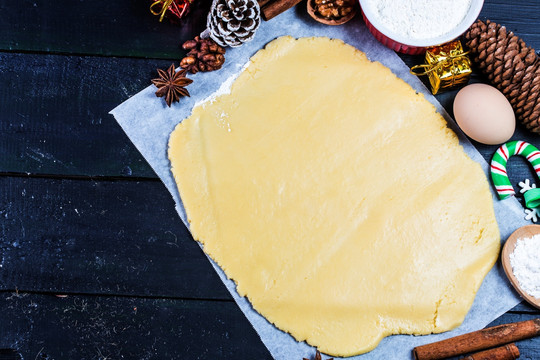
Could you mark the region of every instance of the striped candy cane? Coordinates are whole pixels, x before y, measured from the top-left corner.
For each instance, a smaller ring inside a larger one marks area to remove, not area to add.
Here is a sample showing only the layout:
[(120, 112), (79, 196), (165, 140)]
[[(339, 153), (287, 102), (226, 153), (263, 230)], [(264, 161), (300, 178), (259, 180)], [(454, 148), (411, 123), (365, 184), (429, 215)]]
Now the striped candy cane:
[(540, 151), (534, 146), (529, 143), (522, 141), (511, 141), (501, 146), (495, 153), (491, 162), (491, 178), (498, 194), (500, 201), (516, 194), (508, 177), (506, 166), (509, 158), (514, 155), (520, 155), (526, 158), (532, 165), (537, 175), (540, 177)]

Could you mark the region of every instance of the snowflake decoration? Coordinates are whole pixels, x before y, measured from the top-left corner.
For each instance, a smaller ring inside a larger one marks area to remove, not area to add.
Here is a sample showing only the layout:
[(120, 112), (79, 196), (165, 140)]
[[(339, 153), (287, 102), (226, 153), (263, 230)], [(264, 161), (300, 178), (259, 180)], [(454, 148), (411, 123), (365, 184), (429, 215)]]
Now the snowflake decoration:
[(525, 220), (532, 220), (535, 224), (538, 220), (538, 216), (539, 218), (540, 214), (536, 208), (532, 209), (525, 209), (525, 215), (526, 213)]
[(525, 193), (525, 192), (534, 188), (536, 188), (536, 184), (534, 183), (531, 184), (529, 179), (525, 179), (524, 181), (518, 183), (519, 187), (521, 188), (520, 193)]
[[(525, 220), (533, 221), (535, 223), (537, 222), (539, 217), (540, 217), (540, 211), (536, 208), (531, 209), (527, 208), (524, 210), (526, 215)], [(536, 188), (536, 184), (535, 183), (531, 183), (529, 179), (525, 179), (524, 181), (518, 183), (519, 187), (521, 188), (520, 193), (523, 194), (527, 191)]]

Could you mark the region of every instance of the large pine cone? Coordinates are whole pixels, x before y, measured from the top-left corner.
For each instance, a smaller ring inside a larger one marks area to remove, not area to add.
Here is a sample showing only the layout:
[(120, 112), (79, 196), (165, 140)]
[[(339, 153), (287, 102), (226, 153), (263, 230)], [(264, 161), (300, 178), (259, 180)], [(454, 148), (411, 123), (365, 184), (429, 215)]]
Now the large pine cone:
[(257, 0), (214, 0), (208, 16), (207, 25), (210, 36), (218, 45), (235, 47), (239, 46), (246, 42), (251, 40), (260, 24), (260, 9)]
[(518, 120), (530, 131), (540, 134), (540, 59), (533, 49), (527, 46), (524, 41), (512, 33), (507, 31), (505, 27), (489, 21), (483, 22), (479, 19), (464, 35), (466, 45), (470, 51), (473, 61), (492, 83), (496, 87), (507, 97), (514, 109)]

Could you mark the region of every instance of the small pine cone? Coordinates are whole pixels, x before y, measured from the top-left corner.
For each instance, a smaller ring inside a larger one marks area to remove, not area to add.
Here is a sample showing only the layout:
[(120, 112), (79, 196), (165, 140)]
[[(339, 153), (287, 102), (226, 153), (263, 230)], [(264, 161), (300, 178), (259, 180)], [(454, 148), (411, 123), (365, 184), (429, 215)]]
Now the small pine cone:
[(187, 70), (194, 74), (201, 70), (203, 72), (217, 70), (221, 68), (225, 60), (224, 53), (225, 55), (225, 49), (218, 45), (211, 39), (202, 39), (197, 35), (195, 39), (186, 41), (181, 47), (185, 50), (189, 50), (186, 56), (181, 60), (180, 65), (182, 68)]
[(209, 35), (218, 45), (236, 47), (241, 45), (246, 42), (251, 41), (260, 24), (260, 8), (257, 0), (214, 0), (208, 15), (207, 24), (207, 28)]
[(540, 134), (540, 59), (533, 49), (527, 46), (524, 41), (512, 33), (507, 31), (505, 27), (489, 21), (484, 22), (477, 20), (464, 35), (465, 43), (470, 51), (472, 60), (487, 77), (489, 81), (507, 97), (514, 110), (519, 121), (530, 131)]

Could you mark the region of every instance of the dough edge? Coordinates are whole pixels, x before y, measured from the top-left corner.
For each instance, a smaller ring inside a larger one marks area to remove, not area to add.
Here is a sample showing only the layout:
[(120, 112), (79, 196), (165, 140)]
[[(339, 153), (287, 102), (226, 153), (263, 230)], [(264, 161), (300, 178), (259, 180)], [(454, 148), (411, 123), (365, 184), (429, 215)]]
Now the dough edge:
[[(229, 89), (225, 89), (225, 93), (217, 94), (217, 96), (212, 95), (204, 101), (198, 104), (192, 109), (192, 113), (196, 110), (214, 102), (223, 96), (227, 96), (231, 92), (239, 78), (249, 69), (251, 65), (265, 55), (268, 50), (277, 45), (277, 41), (288, 40), (292, 46), (296, 40), (325, 39), (342, 44), (353, 49), (356, 54), (365, 58), (371, 63), (380, 67), (391, 73), (394, 78), (410, 87), (408, 83), (396, 75), (388, 68), (377, 61), (372, 61), (360, 50), (353, 46), (348, 44), (340, 39), (336, 39), (325, 37), (308, 37), (294, 38), (290, 36), (281, 36), (269, 42), (252, 56), (238, 74), (231, 76), (234, 78)], [(323, 346), (317, 347), (321, 352), (329, 354), (331, 356), (348, 357), (366, 353), (371, 351), (377, 347), (383, 338), (393, 335), (425, 335), (441, 333), (449, 331), (461, 325), (469, 311), (476, 297), (476, 294), (487, 275), (496, 262), (498, 257), (493, 257), (492, 261), (485, 266), (486, 269), (481, 276), (481, 280), (478, 283), (473, 296), (470, 297), (467, 305), (468, 311), (458, 320), (454, 326), (437, 328), (433, 331), (421, 332), (423, 331), (405, 332), (383, 331), (379, 331), (379, 336), (368, 346), (361, 351), (337, 353)], [(187, 118), (182, 120), (171, 133), (169, 140), (168, 147), (169, 160), (171, 163), (171, 171), (177, 185), (177, 189), (183, 202), (186, 201), (181, 197), (182, 191), (182, 185), (181, 177), (176, 174), (170, 155), (171, 144), (174, 143), (174, 136), (183, 125), (185, 120), (191, 117), (191, 113)], [(294, 336), (289, 330), (279, 327), (272, 321), (268, 317), (264, 312), (254, 307), (248, 295), (239, 293), (239, 295), (245, 297), (249, 302), (252, 309), (262, 316), (277, 329), (291, 335), (295, 340), (300, 342), (304, 341), (312, 346), (318, 346), (311, 342), (310, 338), (299, 339)], [(238, 293), (238, 284), (236, 279), (229, 277), (225, 267), (211, 254), (205, 250), (205, 241), (196, 233), (189, 229), (194, 239), (201, 244), (206, 255), (210, 257), (222, 270), (228, 278), (233, 281)], [(449, 127), (448, 130), (453, 134), (454, 140), (458, 145), (469, 162), (474, 163), (476, 170), (482, 173), (484, 179), (485, 185), (489, 190), (489, 184), (482, 169), (480, 164), (471, 159), (464, 151), (458, 140), (457, 136)], [(189, 224), (191, 224), (190, 209), (200, 206), (196, 204), (189, 204), (184, 203), (184, 207), (187, 218)], [(428, 102), (433, 109), (446, 125), (446, 121), (442, 115), (438, 113), (434, 105), (429, 102), (421, 92), (420, 94), (424, 101)], [(493, 217), (494, 219), (494, 212), (492, 206)], [(444, 299), (441, 298), (439, 303)], [(500, 250), (500, 242), (498, 248)]]

